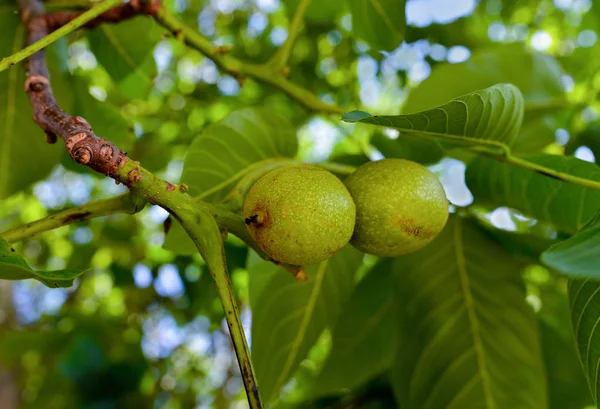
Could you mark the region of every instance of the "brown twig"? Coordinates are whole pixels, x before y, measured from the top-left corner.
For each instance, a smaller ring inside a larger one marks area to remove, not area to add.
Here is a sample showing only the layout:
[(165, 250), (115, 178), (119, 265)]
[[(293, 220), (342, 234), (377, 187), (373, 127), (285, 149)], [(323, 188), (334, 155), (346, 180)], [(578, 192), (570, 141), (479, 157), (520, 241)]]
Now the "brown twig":
[[(96, 135), (87, 121), (81, 117), (69, 115), (58, 106), (52, 91), (49, 80), (49, 75), (45, 60), (45, 50), (40, 50), (27, 59), (27, 64), (25, 88), (31, 102), (34, 113), (33, 117), (35, 121), (46, 134), (46, 138), (49, 143), (55, 143), (58, 135), (64, 141), (67, 151), (72, 159), (78, 163), (85, 165), (107, 176), (114, 177), (119, 166), (123, 166), (128, 159), (125, 153), (121, 151), (112, 143)], [(44, 8), (39, 0), (19, 0), (19, 7), (22, 21), (27, 30), (27, 38), (28, 44), (32, 44), (50, 33)]]
[[(85, 24), (83, 28), (94, 28), (103, 23), (117, 23), (124, 20), (132, 18), (138, 15), (143, 15), (156, 16), (161, 6), (160, 0), (153, 0), (149, 1), (139, 0), (130, 0), (129, 2), (109, 10), (101, 15)], [(58, 12), (46, 13), (43, 16), (46, 22), (48, 32), (52, 32), (73, 20), (83, 13), (83, 11), (79, 12), (73, 11), (56, 11)]]

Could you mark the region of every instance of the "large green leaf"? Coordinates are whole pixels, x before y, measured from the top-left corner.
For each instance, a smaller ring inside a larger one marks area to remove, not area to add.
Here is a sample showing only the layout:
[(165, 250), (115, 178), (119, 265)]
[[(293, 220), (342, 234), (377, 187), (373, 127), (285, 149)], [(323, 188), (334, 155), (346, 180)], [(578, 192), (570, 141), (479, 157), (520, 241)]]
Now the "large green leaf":
[(406, 23), (405, 12), (406, 4), (406, 0), (350, 0), (349, 3), (352, 15), (352, 34), (359, 39), (364, 41), (377, 50), (385, 50), (390, 51), (399, 46), (404, 37), (404, 31)]
[[(600, 191), (590, 189), (557, 180), (533, 171), (488, 158), (478, 158), (467, 167), (465, 180), (477, 203), (511, 207), (529, 216), (552, 224), (560, 230), (570, 233), (575, 233), (593, 216), (600, 207)], [(600, 181), (600, 168), (596, 165), (572, 157), (544, 154), (533, 154), (520, 157), (525, 160), (565, 173), (593, 180)]]
[(477, 91), (456, 98), (436, 108), (421, 112), (407, 115), (383, 116), (375, 116), (359, 111), (354, 111), (343, 115), (343, 120), (347, 122), (358, 122), (389, 127), (397, 129), (402, 133), (421, 136), (444, 142), (450, 142), (454, 144), (473, 146), (481, 145), (483, 141), (493, 141), (510, 146), (515, 139), (522, 123), (524, 104), (522, 95), (516, 87), (510, 84), (498, 84), (483, 90)]
[(600, 211), (578, 232), (570, 238), (553, 246), (541, 255), (541, 260), (547, 265), (568, 276), (577, 277), (600, 279)]
[[(550, 55), (526, 50), (522, 45), (518, 44), (477, 51), (465, 62), (458, 64), (445, 63), (436, 65), (430, 76), (411, 91), (403, 108), (403, 112), (410, 113), (422, 111), (440, 105), (453, 98), (500, 83), (510, 83), (516, 86), (522, 93), (529, 112), (538, 114), (555, 111), (563, 106), (564, 98), (564, 90), (561, 79), (563, 75), (563, 71), (557, 61)], [(554, 129), (546, 128), (539, 128), (540, 132), (531, 132), (520, 136), (515, 148), (523, 152), (554, 140)], [(529, 122), (526, 115), (525, 126)]]
[(289, 380), (325, 328), (334, 324), (352, 292), (355, 272), (362, 263), (363, 254), (348, 246), (331, 258), (307, 268), (309, 279), (305, 282), (297, 281), (288, 273), (269, 262), (259, 262), (249, 267), (250, 283), (250, 301), (253, 313), (252, 330), (252, 356), (263, 398), (269, 403), (276, 399), (281, 389)]
[(152, 19), (140, 16), (133, 19), (121, 22), (115, 25), (102, 25), (87, 34), (91, 49), (98, 61), (106, 70), (111, 77), (128, 96), (142, 99), (153, 86), (153, 79), (157, 71), (152, 52), (160, 38), (161, 31)]
[(41, 282), (50, 288), (69, 287), (73, 285), (73, 280), (84, 271), (69, 270), (51, 271), (33, 271), (23, 257), (15, 253), (15, 250), (5, 240), (0, 237), (0, 279), (9, 280), (14, 280), (35, 279)]
[[(53, 145), (47, 144), (43, 133), (32, 119), (32, 108), (27, 95), (23, 90), (25, 76), (21, 63), (0, 73), (0, 130), (0, 199), (5, 198), (18, 191), (25, 189), (30, 184), (46, 176), (59, 160), (64, 149), (59, 144)], [(17, 14), (8, 7), (2, 7), (0, 13), (0, 56), (8, 56), (20, 50), (24, 44), (24, 31)]]
[(318, 395), (339, 392), (357, 387), (390, 367), (394, 357), (398, 338), (395, 316), (396, 306), (394, 296), (394, 283), (388, 258), (373, 268), (359, 283), (352, 294), (347, 308), (343, 311), (333, 329), (331, 351), (321, 372), (316, 379), (314, 393)]
[(403, 335), (392, 370), (392, 380), (395, 393), (402, 409), (480, 409), (518, 408), (523, 409), (547, 409), (546, 386), (536, 319), (532, 309), (525, 301), (526, 293), (520, 274), (522, 264), (472, 223), (455, 216), (451, 218), (443, 232), (427, 247), (409, 256), (396, 258), (391, 267), (396, 274), (399, 323)]
[[(190, 193), (195, 196), (203, 194), (217, 186), (227, 187), (245, 174), (262, 167), (261, 162), (276, 158), (290, 158), (296, 155), (297, 149), (297, 140), (294, 129), (286, 119), (264, 108), (244, 108), (232, 113), (220, 121), (207, 127), (192, 143), (188, 149), (184, 164), (182, 181), (188, 185)], [(223, 192), (217, 191), (209, 197), (216, 199), (223, 197)]]
[[(325, 2), (310, 1), (305, 13), (305, 20), (318, 23), (332, 23), (340, 13), (344, 11), (345, 1), (343, 0), (329, 0)], [(297, 8), (300, 3), (300, 0), (289, 0), (285, 3), (287, 8), (288, 14), (291, 20), (296, 12)]]
[(569, 286), (568, 291), (570, 303), (571, 315), (571, 319), (577, 350), (586, 375), (592, 396), (596, 404), (598, 404), (600, 395), (600, 380), (599, 376), (600, 360), (600, 340), (598, 336), (600, 332), (598, 332), (600, 319), (600, 283), (591, 279), (581, 280), (574, 279), (569, 281)]

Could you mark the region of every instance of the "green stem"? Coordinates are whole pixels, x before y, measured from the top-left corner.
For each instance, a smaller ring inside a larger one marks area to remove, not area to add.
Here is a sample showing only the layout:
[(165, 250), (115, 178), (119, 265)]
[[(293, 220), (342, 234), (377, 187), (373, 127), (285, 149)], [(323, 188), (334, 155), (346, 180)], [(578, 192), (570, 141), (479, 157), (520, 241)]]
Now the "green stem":
[(510, 154), (505, 158), (500, 157), (499, 159), (507, 163), (527, 169), (543, 175), (569, 183), (600, 191), (600, 182), (560, 172), (517, 157)]
[(15, 243), (35, 236), (46, 231), (53, 230), (66, 225), (94, 218), (121, 213), (133, 214), (141, 211), (145, 204), (145, 201), (141, 201), (130, 193), (126, 193), (115, 197), (94, 201), (87, 204), (55, 213), (49, 216), (31, 223), (26, 224), (1, 233), (0, 236), (10, 243)]
[(200, 209), (193, 212), (184, 212), (180, 214), (174, 213), (190, 237), (194, 242), (206, 263), (215, 283), (224, 311), (230, 334), (241, 371), (250, 409), (261, 409), (262, 407), (257, 383), (237, 304), (229, 278), (225, 256), (222, 237), (218, 226), (213, 217), (209, 212)]
[(20, 51), (8, 57), (4, 58), (0, 61), (0, 72), (10, 67), (23, 60), (68, 34), (74, 31), (101, 14), (116, 6), (121, 4), (123, 0), (105, 0), (96, 6), (90, 9), (67, 24)]
[(172, 15), (163, 7), (155, 18), (158, 23), (168, 30), (178, 39), (201, 53), (212, 60), (222, 72), (228, 73), (239, 80), (246, 77), (255, 79), (270, 85), (282, 91), (291, 98), (297, 101), (311, 111), (333, 114), (343, 114), (347, 110), (336, 105), (329, 104), (321, 100), (317, 96), (306, 89), (295, 84), (287, 79), (277, 70), (267, 64), (254, 64), (241, 61), (234, 57), (224, 54), (222, 50), (214, 45), (195, 30), (183, 23), (176, 17)]
[(311, 1), (312, 0), (300, 0), (288, 30), (288, 37), (284, 43), (276, 52), (267, 64), (271, 66), (276, 71), (280, 72), (286, 65), (288, 61), (296, 39), (300, 29), (300, 27), (303, 22), (305, 13)]

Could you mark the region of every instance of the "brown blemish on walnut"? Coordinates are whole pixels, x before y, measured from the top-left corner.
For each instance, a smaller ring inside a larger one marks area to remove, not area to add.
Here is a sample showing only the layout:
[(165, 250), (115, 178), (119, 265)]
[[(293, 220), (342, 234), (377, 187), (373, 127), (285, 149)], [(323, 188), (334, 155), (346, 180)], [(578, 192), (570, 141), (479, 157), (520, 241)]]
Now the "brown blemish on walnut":
[(420, 225), (415, 225), (414, 219), (400, 216), (395, 219), (395, 223), (400, 227), (403, 232), (409, 236), (417, 239), (421, 239), (425, 240), (435, 236), (436, 234), (424, 226)]

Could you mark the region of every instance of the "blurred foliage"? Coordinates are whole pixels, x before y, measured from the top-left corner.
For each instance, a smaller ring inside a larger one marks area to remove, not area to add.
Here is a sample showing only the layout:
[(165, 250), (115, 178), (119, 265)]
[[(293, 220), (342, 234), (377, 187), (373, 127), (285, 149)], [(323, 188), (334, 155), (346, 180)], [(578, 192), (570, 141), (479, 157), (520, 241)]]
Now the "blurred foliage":
[[(235, 183), (210, 191), (229, 177), (269, 160), (331, 161), (355, 166), (380, 157), (401, 157), (427, 164), (443, 181), (455, 214), (445, 233), (435, 243), (413, 256), (386, 261), (362, 256), (349, 248), (332, 259), (326, 272), (310, 267), (313, 280), (301, 285), (276, 266), (264, 262), (232, 236), (225, 243), (229, 271), (257, 361), (255, 365), (267, 399), (277, 408), (442, 409), (459, 403), (462, 409), (481, 408), (582, 409), (593, 402), (586, 383), (597, 384), (597, 348), (590, 350), (599, 311), (593, 299), (599, 284), (575, 280), (568, 289), (575, 311), (569, 311), (566, 279), (540, 264), (539, 255), (551, 245), (580, 229), (599, 207), (596, 193), (459, 151), (450, 151), (393, 129), (341, 122), (339, 117), (310, 113), (274, 87), (219, 72), (213, 62), (169, 35), (149, 18), (139, 17), (126, 22), (74, 33), (50, 47), (47, 54), (53, 89), (63, 109), (87, 118), (94, 128), (156, 174), (174, 183), (184, 179), (193, 194), (221, 200)], [(166, 233), (167, 212), (151, 205), (136, 216), (114, 215), (60, 228), (14, 245), (35, 271), (88, 270), (71, 288), (50, 289), (32, 280), (12, 282), (12, 295), (0, 300), (0, 366), (11, 371), (17, 383), (21, 408), (115, 409), (120, 408), (246, 408), (245, 395), (215, 287), (202, 259), (186, 243), (177, 224)], [(364, 0), (312, 1), (289, 60), (289, 79), (328, 102), (379, 115), (410, 113), (439, 106), (458, 96), (502, 82), (517, 85), (525, 99), (524, 122), (513, 148), (546, 165), (600, 181), (599, 168), (574, 158), (600, 158), (600, 3), (589, 0), (462, 1), (420, 0), (371, 2)], [(22, 66), (0, 72), (0, 232), (54, 213), (126, 190), (72, 162), (61, 147), (44, 144), (44, 135), (31, 120), (32, 110), (23, 91)], [(300, 0), (165, 0), (166, 8), (218, 46), (231, 46), (230, 55), (248, 62), (265, 63), (283, 42)], [(20, 50), (24, 34), (12, 0), (0, 0), (0, 57)], [(492, 379), (482, 388), (481, 353), (491, 362)], [(472, 324), (481, 319), (482, 337), (477, 343)], [(571, 334), (569, 313), (582, 324)], [(582, 370), (577, 352), (589, 359)]]

